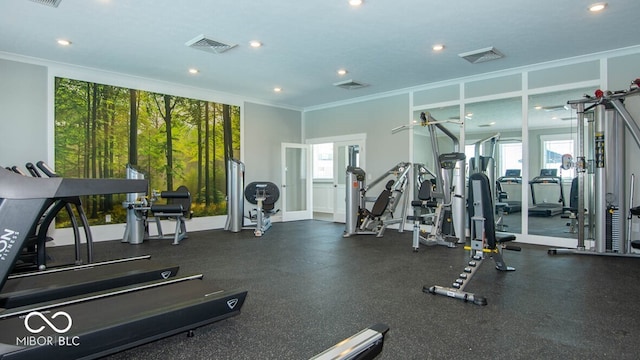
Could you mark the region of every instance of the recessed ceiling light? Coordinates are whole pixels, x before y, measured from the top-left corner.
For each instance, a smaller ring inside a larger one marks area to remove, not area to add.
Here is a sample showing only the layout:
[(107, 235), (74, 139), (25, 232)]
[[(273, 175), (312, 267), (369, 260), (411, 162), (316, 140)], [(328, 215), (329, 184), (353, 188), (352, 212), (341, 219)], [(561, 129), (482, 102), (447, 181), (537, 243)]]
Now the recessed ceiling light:
[(349, 0), (349, 4), (352, 6), (360, 6), (363, 2), (363, 0)]
[(543, 107), (539, 105), (538, 105), (533, 108), (536, 110), (541, 110)]
[(71, 41), (64, 39), (58, 39), (57, 42), (58, 44), (63, 46), (67, 46), (71, 45)]
[(262, 46), (262, 43), (256, 40), (254, 40), (249, 42), (249, 45), (254, 48), (257, 48)]
[(603, 10), (607, 7), (607, 3), (595, 3), (597, 4), (593, 4), (589, 7), (589, 11), (594, 12), (598, 12)]
[(274, 87), (273, 91), (276, 92), (281, 92), (282, 90), (282, 88), (278, 87)]
[(198, 74), (199, 72), (199, 70), (195, 68), (191, 68), (187, 71), (191, 74)]
[(343, 76), (347, 74), (349, 72), (345, 69), (340, 69), (336, 72), (341, 76)]
[(432, 49), (435, 51), (442, 51), (444, 49), (444, 45), (442, 44), (435, 44), (437, 45), (433, 45)]

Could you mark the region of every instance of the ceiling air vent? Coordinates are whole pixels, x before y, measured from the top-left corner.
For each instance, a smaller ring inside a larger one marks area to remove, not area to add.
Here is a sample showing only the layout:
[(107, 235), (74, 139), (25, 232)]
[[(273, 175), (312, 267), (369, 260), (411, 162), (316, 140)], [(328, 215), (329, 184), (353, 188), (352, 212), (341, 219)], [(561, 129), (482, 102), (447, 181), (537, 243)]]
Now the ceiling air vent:
[(345, 80), (347, 81), (338, 82), (333, 84), (334, 86), (349, 90), (352, 90), (362, 88), (368, 86), (368, 84), (357, 82), (353, 80)]
[(473, 64), (485, 62), (502, 58), (505, 56), (503, 54), (493, 47), (489, 47), (487, 48), (481, 49), (469, 52), (458, 54), (458, 56), (468, 61)]
[(30, 0), (30, 1), (44, 5), (57, 8), (60, 3), (63, 0)]
[(229, 44), (216, 40), (214, 40), (204, 35), (200, 35), (184, 44), (192, 48), (201, 50), (213, 53), (219, 54), (231, 49), (237, 46), (237, 44)]

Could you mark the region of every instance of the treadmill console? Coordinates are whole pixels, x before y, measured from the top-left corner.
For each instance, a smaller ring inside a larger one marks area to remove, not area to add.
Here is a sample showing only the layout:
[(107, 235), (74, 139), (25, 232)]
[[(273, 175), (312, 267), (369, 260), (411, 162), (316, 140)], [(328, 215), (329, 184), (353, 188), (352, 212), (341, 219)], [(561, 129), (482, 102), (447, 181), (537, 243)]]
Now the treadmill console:
[(541, 169), (540, 172), (540, 177), (557, 177), (557, 169)]

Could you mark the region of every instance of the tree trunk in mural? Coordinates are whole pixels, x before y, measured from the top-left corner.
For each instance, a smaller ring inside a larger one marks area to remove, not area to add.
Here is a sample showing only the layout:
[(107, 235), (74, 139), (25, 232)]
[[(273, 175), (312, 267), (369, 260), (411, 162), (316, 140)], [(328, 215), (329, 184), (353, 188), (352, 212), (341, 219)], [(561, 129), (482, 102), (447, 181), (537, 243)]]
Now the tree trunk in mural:
[[(216, 168), (215, 163), (216, 165), (217, 145), (216, 138), (215, 133), (216, 135), (217, 104), (212, 104), (214, 111), (214, 115), (212, 123), (212, 150), (213, 148), (212, 155), (212, 180), (211, 185), (213, 189), (215, 189), (216, 179)], [(213, 195), (213, 202), (217, 204), (218, 200), (217, 191), (214, 190)], [(225, 164), (225, 170), (226, 168), (226, 162)]]
[(196, 187), (197, 193), (196, 198), (199, 203), (201, 200), (202, 178), (203, 145), (202, 147), (202, 101), (197, 101), (197, 112), (196, 110), (197, 118), (196, 122), (197, 136), (197, 189)]
[[(104, 141), (103, 170), (102, 178), (113, 178), (113, 171), (112, 166), (114, 162), (114, 156), (113, 152), (114, 148), (114, 143), (113, 134), (115, 119), (115, 106), (117, 99), (117, 90), (110, 87), (105, 87), (105, 99), (107, 99), (105, 106), (104, 129)], [(102, 211), (109, 211), (113, 206), (113, 194), (106, 194), (103, 198), (103, 204)]]
[[(231, 120), (230, 111), (230, 106), (226, 104), (223, 104), (223, 128), (224, 150), (224, 159), (226, 164), (229, 159), (233, 158), (233, 144)], [(225, 177), (228, 178), (227, 168), (225, 165)]]
[(138, 147), (137, 143), (138, 137), (137, 133), (138, 129), (138, 101), (137, 90), (133, 89), (129, 89), (129, 102), (130, 106), (129, 117), (129, 133), (128, 156), (128, 162), (131, 166), (136, 167), (138, 163), (137, 159), (138, 157), (137, 151)]
[(83, 177), (88, 179), (90, 174), (89, 171), (90, 167), (89, 158), (90, 160), (89, 152), (91, 148), (90, 144), (91, 134), (90, 130), (91, 122), (90, 123), (91, 115), (91, 89), (96, 85), (91, 83), (87, 83), (86, 94), (86, 119), (84, 123), (85, 136), (84, 137), (84, 146), (83, 151), (84, 155), (83, 160)]
[(166, 179), (167, 190), (173, 190), (173, 148), (172, 125), (172, 112), (178, 101), (171, 102), (173, 96), (164, 94), (166, 95), (162, 95), (164, 106), (164, 112), (157, 99), (156, 102), (160, 113), (165, 122), (166, 140)]
[[(90, 178), (97, 178), (97, 153), (98, 147), (97, 147), (98, 107), (99, 106), (98, 85), (94, 84), (92, 91), (92, 96), (90, 128)], [(91, 207), (90, 211), (91, 217), (97, 217), (98, 211), (98, 200), (97, 196), (91, 196)]]
[(205, 200), (205, 206), (208, 207), (210, 206), (210, 151), (210, 140), (209, 117), (209, 102), (205, 102), (205, 120), (204, 124), (205, 128), (205, 150), (204, 148), (205, 156), (205, 161), (204, 168), (205, 180), (204, 178), (205, 186), (204, 194)]

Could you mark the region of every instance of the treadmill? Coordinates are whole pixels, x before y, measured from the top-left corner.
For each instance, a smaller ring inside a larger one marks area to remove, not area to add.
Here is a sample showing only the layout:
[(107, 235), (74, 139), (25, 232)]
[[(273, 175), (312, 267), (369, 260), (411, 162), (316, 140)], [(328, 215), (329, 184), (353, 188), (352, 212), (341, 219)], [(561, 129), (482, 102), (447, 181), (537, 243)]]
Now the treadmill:
[[(239, 314), (248, 292), (242, 290), (226, 291), (205, 280), (201, 274), (184, 277), (173, 277), (140, 284), (129, 285), (65, 298), (19, 306), (9, 309), (0, 309), (0, 359), (92, 359), (101, 357), (181, 332), (189, 332), (196, 328)], [(9, 275), (44, 204), (52, 199), (76, 196), (146, 192), (147, 180), (108, 179), (28, 178), (0, 168), (0, 261), (0, 290), (9, 282)]]
[[(531, 193), (533, 206), (529, 208), (529, 216), (534, 216), (551, 217), (563, 213), (565, 205), (565, 201), (562, 183), (562, 179), (557, 176), (557, 169), (540, 169), (540, 176), (535, 177), (529, 182)], [(559, 189), (559, 197), (557, 201), (551, 202), (541, 202), (540, 199), (536, 199), (535, 188), (538, 186), (557, 186)]]
[(77, 296), (93, 292), (97, 292), (134, 284), (167, 279), (176, 275), (179, 269), (177, 265), (160, 264), (151, 260), (151, 255), (113, 260), (83, 265), (62, 267), (38, 272), (22, 273), (10, 275), (0, 292), (0, 309), (8, 309)]
[[(497, 180), (503, 192), (504, 192), (508, 195), (514, 195), (506, 189), (509, 187), (516, 187), (521, 188), (522, 180), (521, 173), (521, 169), (507, 169), (505, 172), (505, 176), (499, 177)], [(501, 201), (507, 204), (504, 209), (504, 213), (513, 213), (521, 211), (522, 205), (521, 197), (516, 197), (510, 196), (511, 199), (508, 198)], [(521, 190), (517, 192), (521, 195)]]

